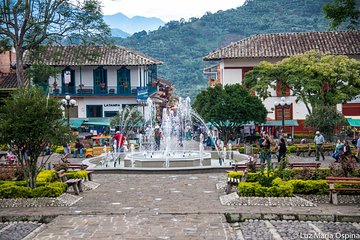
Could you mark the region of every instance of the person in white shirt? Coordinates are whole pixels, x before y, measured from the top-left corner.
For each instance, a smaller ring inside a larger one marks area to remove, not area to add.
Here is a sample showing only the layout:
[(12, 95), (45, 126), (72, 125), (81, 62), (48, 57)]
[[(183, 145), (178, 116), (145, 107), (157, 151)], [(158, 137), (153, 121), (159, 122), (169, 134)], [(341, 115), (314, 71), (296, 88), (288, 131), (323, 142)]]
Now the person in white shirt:
[(316, 135), (314, 139), (315, 145), (316, 156), (316, 160), (314, 161), (319, 161), (320, 155), (321, 154), (323, 162), (325, 160), (324, 153), (323, 145), (325, 142), (323, 135), (320, 134), (320, 131), (316, 131)]

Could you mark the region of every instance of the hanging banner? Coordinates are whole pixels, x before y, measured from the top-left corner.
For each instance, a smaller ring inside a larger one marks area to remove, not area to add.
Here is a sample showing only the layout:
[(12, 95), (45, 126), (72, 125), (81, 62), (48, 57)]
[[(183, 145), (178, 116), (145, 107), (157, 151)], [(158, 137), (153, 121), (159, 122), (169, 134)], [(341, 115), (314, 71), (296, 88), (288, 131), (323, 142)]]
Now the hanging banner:
[(147, 101), (148, 95), (148, 87), (137, 87), (137, 101)]

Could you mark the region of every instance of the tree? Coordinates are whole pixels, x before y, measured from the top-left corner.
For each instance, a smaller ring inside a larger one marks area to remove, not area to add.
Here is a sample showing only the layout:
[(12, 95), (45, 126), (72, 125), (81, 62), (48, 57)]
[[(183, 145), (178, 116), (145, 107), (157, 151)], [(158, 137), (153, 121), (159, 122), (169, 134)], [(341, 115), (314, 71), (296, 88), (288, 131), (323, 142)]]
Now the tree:
[(323, 6), (323, 11), (325, 14), (325, 18), (329, 19), (331, 20), (330, 29), (333, 30), (339, 27), (342, 23), (348, 24), (346, 28), (352, 29), (356, 29), (359, 23), (360, 12), (359, 8), (360, 10), (359, 1), (357, 4), (357, 0), (334, 0), (334, 3), (325, 3)]
[(132, 132), (132, 131), (134, 127), (138, 127), (143, 125), (144, 121), (142, 114), (138, 109), (137, 107), (125, 107), (115, 116), (111, 119), (111, 125), (114, 126), (119, 126), (119, 129), (124, 135), (127, 139), (129, 137), (129, 133)]
[(292, 91), (292, 95), (296, 97), (297, 102), (302, 101), (306, 106), (309, 116), (316, 106), (334, 106), (339, 103), (343, 103), (352, 99), (360, 93), (360, 62), (342, 55), (336, 56), (320, 53), (315, 51), (311, 51), (301, 55), (297, 55), (284, 59), (276, 64), (272, 64), (267, 62), (262, 62), (251, 71), (245, 75), (245, 82), (246, 86), (256, 91), (259, 96), (264, 99), (270, 96), (269, 88), (274, 88), (280, 80), (283, 91), (287, 85)]
[(345, 125), (347, 124), (346, 120), (342, 115), (342, 114), (337, 111), (335, 107), (321, 106), (317, 106), (313, 111), (311, 115), (307, 117), (305, 121), (304, 122), (304, 126), (308, 128), (311, 128), (315, 130), (318, 130), (324, 134), (325, 139), (330, 140), (332, 140), (332, 136), (333, 136), (337, 127), (341, 125)]
[[(46, 144), (50, 144), (59, 145), (66, 141), (64, 138), (65, 134), (69, 130), (62, 119), (62, 112), (60, 108), (60, 103), (55, 99), (48, 99), (41, 88), (29, 87), (31, 88), (23, 88), (19, 89), (8, 98), (4, 100), (5, 105), (0, 108), (0, 143), (7, 144), (14, 149), (16, 155), (23, 170), (26, 181), (30, 187), (36, 188), (36, 177), (39, 171), (44, 167), (50, 156), (44, 157), (39, 161), (39, 157), (44, 151)], [(26, 151), (28, 159), (24, 156)]]
[(225, 143), (229, 140), (231, 134), (244, 124), (253, 120), (256, 123), (264, 123), (268, 112), (259, 98), (255, 96), (251, 96), (248, 90), (247, 90), (237, 83), (233, 85), (225, 85), (224, 88), (222, 86), (218, 85), (213, 88), (208, 88), (197, 95), (192, 107), (199, 113), (206, 122), (211, 122), (219, 131), (223, 138)]
[(94, 44), (100, 41), (106, 41), (108, 36), (110, 36), (110, 29), (104, 22), (102, 16), (101, 8), (98, 0), (88, 0), (78, 1), (75, 6), (75, 1), (67, 0), (27, 0), (23, 1), (19, 0), (15, 1), (5, 0), (1, 0), (0, 11), (0, 38), (4, 40), (0, 43), (3, 45), (12, 45), (16, 52), (16, 69), (17, 79), (19, 86), (24, 86), (24, 61), (23, 56), (25, 51), (30, 50), (35, 50), (40, 46), (45, 44), (60, 43), (65, 39), (75, 39), (81, 43), (86, 44)]

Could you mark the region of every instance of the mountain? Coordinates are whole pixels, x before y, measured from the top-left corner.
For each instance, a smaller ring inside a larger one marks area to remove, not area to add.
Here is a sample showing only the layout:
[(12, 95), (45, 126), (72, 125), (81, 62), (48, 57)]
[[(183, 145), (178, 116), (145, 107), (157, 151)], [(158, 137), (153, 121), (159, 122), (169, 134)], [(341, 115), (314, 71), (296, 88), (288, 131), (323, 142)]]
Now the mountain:
[(149, 18), (140, 16), (136, 16), (131, 18), (129, 18), (125, 15), (121, 13), (116, 13), (118, 14), (110, 15), (104, 15), (104, 21), (113, 29), (118, 29), (123, 31), (129, 34), (134, 34), (132, 33), (143, 31), (143, 30), (148, 31), (156, 30), (157, 29), (165, 24), (161, 19), (153, 17)]
[(208, 83), (206, 77), (203, 73), (203, 68), (215, 63), (204, 62), (202, 58), (210, 52), (226, 45), (230, 43), (255, 34), (290, 32), (325, 31), (329, 28), (329, 22), (325, 19), (321, 9), (324, 3), (333, 1), (331, 0), (247, 0), (243, 6), (237, 8), (224, 11), (219, 11), (213, 14), (209, 13), (200, 18), (192, 18), (188, 21), (172, 21), (167, 23), (158, 30), (154, 31), (148, 33), (144, 31), (137, 33), (125, 39), (118, 39), (117, 43), (148, 55), (164, 62), (159, 68), (159, 74), (167, 78), (173, 82), (177, 90), (177, 94), (181, 96), (189, 96), (192, 98), (201, 90), (207, 87)]
[(111, 33), (113, 37), (125, 38), (130, 36), (130, 34), (119, 29), (115, 28), (111, 28)]

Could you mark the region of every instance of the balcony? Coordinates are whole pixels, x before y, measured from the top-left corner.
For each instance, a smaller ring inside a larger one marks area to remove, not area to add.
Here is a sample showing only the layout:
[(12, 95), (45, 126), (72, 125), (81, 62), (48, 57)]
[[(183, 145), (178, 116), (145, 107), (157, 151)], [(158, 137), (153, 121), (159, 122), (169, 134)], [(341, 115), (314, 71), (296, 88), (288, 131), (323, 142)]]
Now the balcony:
[[(81, 86), (83, 87), (75, 86), (77, 87), (71, 86), (66, 86), (54, 88), (53, 86), (49, 87), (50, 93), (51, 95), (60, 96), (70, 95), (75, 96), (132, 96), (136, 97), (137, 93), (137, 87), (135, 86), (125, 88), (120, 86)], [(157, 86), (150, 86), (149, 84), (148, 89), (148, 95), (149, 95), (157, 91)]]

